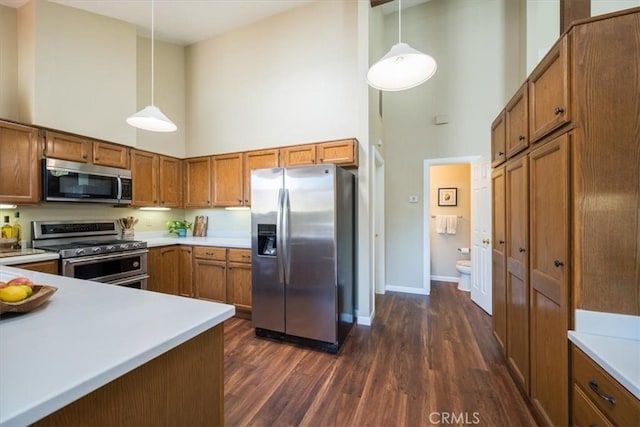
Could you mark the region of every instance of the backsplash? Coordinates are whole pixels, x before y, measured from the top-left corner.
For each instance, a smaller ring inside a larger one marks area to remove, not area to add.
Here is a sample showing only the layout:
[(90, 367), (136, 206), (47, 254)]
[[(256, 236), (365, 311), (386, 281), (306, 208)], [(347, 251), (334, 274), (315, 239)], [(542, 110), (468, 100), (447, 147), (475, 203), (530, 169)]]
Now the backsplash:
[(25, 240), (31, 245), (31, 221), (68, 220), (87, 220), (115, 219), (123, 217), (132, 216), (139, 220), (135, 228), (135, 232), (155, 232), (162, 233), (167, 231), (166, 226), (167, 221), (179, 218), (184, 218), (193, 222), (196, 215), (203, 215), (208, 216), (208, 223), (207, 236), (250, 234), (251, 215), (249, 210), (231, 211), (219, 208), (213, 209), (173, 209), (169, 211), (145, 211), (134, 208), (123, 208), (100, 204), (64, 203), (48, 203), (35, 206), (20, 206), (16, 209), (0, 209), (0, 223), (4, 216), (10, 216), (10, 224), (14, 224), (15, 212), (19, 212)]

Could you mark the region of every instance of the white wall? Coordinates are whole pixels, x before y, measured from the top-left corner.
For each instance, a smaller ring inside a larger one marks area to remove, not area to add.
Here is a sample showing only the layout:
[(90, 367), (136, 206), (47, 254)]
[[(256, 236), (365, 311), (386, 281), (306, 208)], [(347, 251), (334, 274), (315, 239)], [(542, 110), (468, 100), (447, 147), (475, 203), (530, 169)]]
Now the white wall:
[(358, 89), (363, 81), (363, 76), (358, 74), (357, 19), (358, 2), (347, 1), (341, 2), (330, 1), (313, 3), (243, 28), (192, 45), (187, 48), (187, 156), (193, 156), (229, 152), (358, 136)]
[(591, 0), (591, 16), (595, 16), (620, 10), (625, 9), (636, 7), (640, 7), (640, 0)]
[(527, 0), (526, 10), (527, 48), (527, 74), (528, 76), (557, 40), (560, 34), (559, 0)]
[(18, 120), (18, 70), (17, 65), (18, 61), (17, 18), (17, 13), (16, 9), (4, 6), (0, 6), (0, 118), (12, 120)]
[[(458, 164), (454, 165), (435, 165), (430, 168), (430, 215), (455, 215), (461, 217), (457, 219), (456, 234), (440, 234), (436, 232), (436, 223), (433, 217), (430, 221), (431, 227), (430, 231), (431, 245), (431, 276), (458, 277), (455, 265), (457, 259), (469, 259), (469, 255), (463, 256), (457, 249), (464, 247), (469, 248), (471, 244), (471, 172), (470, 164)], [(457, 188), (457, 206), (438, 206), (438, 188), (453, 188)]]
[(25, 115), (20, 117), (21, 121), (41, 126), (54, 128), (128, 145), (135, 145), (135, 129), (125, 123), (126, 117), (134, 112), (136, 107), (136, 28), (131, 24), (46, 1), (32, 1), (18, 10), (20, 38), (24, 37), (31, 42), (20, 45), (20, 86), (25, 95), (20, 94), (20, 102), (26, 103), (19, 111)]
[[(155, 49), (155, 88), (154, 93), (155, 105), (177, 125), (177, 131), (168, 133), (154, 132), (136, 129), (136, 147), (138, 148), (181, 158), (186, 157), (185, 143), (186, 139), (186, 99), (185, 86), (186, 82), (185, 67), (185, 47), (156, 40), (154, 41)], [(151, 39), (143, 37), (137, 37), (137, 107), (130, 114), (140, 110), (151, 103)]]
[[(403, 40), (415, 48), (432, 55), (438, 61), (438, 71), (432, 79), (420, 86), (406, 91), (384, 93), (383, 106), (385, 161), (387, 286), (423, 288), (423, 203), (408, 203), (409, 195), (422, 195), (423, 159), (478, 155), (488, 156), (490, 152), (490, 125), (506, 100), (526, 78), (521, 74), (524, 67), (506, 62), (507, 58), (518, 57), (519, 44), (509, 44), (505, 41), (513, 38), (520, 39), (519, 26), (507, 25), (510, 20), (520, 21), (522, 13), (519, 9), (507, 4), (510, 0), (433, 0), (427, 3), (406, 9), (402, 15)], [(386, 17), (385, 32), (388, 47), (397, 41), (397, 14)], [(447, 115), (450, 123), (436, 126), (433, 120), (435, 115)]]

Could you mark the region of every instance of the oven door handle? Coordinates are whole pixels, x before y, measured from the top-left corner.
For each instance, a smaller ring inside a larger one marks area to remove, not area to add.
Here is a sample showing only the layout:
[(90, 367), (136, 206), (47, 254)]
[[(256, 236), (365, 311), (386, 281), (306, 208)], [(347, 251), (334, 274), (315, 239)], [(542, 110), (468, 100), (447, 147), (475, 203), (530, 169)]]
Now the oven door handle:
[(105, 282), (108, 284), (121, 286), (147, 279), (150, 277), (147, 273), (143, 275), (138, 275), (131, 277), (126, 277), (128, 278), (113, 281)]
[(101, 254), (93, 256), (85, 256), (73, 258), (69, 258), (63, 259), (63, 264), (89, 264), (102, 261), (111, 259), (124, 258), (148, 253), (148, 249), (143, 249), (141, 250), (136, 250), (126, 251), (110, 254)]

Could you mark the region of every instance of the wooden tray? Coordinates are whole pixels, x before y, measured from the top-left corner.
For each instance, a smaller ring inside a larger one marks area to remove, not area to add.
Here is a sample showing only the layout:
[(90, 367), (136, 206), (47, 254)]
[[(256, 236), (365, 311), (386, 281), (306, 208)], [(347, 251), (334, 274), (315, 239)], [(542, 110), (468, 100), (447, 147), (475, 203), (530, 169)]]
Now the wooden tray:
[(18, 302), (6, 302), (0, 301), (0, 314), (11, 312), (24, 313), (31, 311), (44, 303), (57, 291), (56, 287), (44, 285), (34, 285), (33, 289), (33, 293), (30, 297)]

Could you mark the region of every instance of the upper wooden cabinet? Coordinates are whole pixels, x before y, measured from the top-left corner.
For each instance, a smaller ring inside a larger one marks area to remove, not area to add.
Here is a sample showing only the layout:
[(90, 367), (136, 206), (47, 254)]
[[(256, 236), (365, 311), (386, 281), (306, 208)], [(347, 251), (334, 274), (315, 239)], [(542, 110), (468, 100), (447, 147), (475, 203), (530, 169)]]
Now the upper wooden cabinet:
[(48, 157), (84, 163), (92, 163), (97, 165), (128, 169), (130, 168), (129, 157), (129, 148), (125, 146), (99, 141), (94, 141), (89, 138), (61, 133), (47, 130), (45, 133), (45, 155)]
[(131, 155), (131, 166), (133, 185), (133, 196), (132, 205), (142, 207), (181, 207), (181, 161), (178, 159), (133, 149)]
[(40, 157), (37, 129), (31, 127), (0, 121), (0, 202), (15, 204), (31, 204), (40, 202)]
[(491, 129), (492, 158), (492, 166), (495, 167), (506, 161), (506, 134), (505, 111), (504, 109), (496, 118), (492, 124)]
[(277, 168), (280, 164), (280, 151), (277, 149), (271, 149), (267, 150), (259, 150), (247, 152), (244, 153), (244, 206), (250, 206), (251, 202), (251, 171), (255, 169), (272, 168)]
[(243, 169), (243, 157), (242, 153), (233, 153), (235, 154), (218, 155), (212, 157), (213, 169), (213, 206), (227, 207), (228, 206), (244, 206), (244, 192), (243, 180), (244, 176)]
[(195, 207), (212, 207), (212, 160), (210, 156), (204, 157), (191, 158), (183, 161), (184, 171), (184, 207), (188, 208)]
[(511, 99), (505, 108), (506, 134), (506, 154), (508, 158), (512, 157), (516, 154), (526, 149), (529, 145), (528, 128), (528, 89), (526, 81)]
[(561, 38), (530, 75), (528, 82), (529, 92), (529, 132), (531, 143), (536, 142), (550, 132), (571, 120), (569, 63), (568, 65), (569, 49), (568, 36)]
[(312, 165), (316, 164), (316, 144), (306, 144), (308, 145), (290, 146), (281, 148), (281, 162), (283, 167), (294, 166)]
[(332, 141), (330, 142), (318, 143), (316, 147), (317, 155), (317, 160), (319, 164), (326, 163), (331, 163), (342, 166), (358, 166), (358, 153), (359, 149), (357, 140), (353, 139), (345, 139), (347, 140)]

